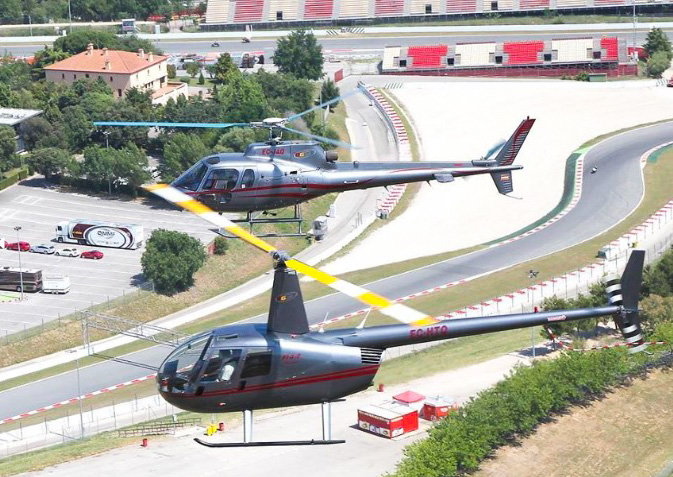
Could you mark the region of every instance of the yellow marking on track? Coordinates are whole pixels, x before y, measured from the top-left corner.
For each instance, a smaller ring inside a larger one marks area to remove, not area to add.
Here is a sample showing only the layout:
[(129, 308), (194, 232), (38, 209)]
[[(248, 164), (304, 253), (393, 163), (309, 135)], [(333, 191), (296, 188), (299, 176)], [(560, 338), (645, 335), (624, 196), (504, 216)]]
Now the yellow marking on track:
[(328, 285), (332, 284), (338, 280), (337, 278), (294, 259), (286, 261), (286, 265), (300, 273), (307, 275), (311, 277), (324, 284)]
[(378, 308), (385, 308), (390, 306), (391, 302), (385, 298), (381, 296), (371, 292), (366, 292), (359, 296), (358, 299)]
[(431, 325), (441, 321), (431, 316), (428, 316), (424, 318), (411, 323), (409, 324), (412, 326), (422, 326)]

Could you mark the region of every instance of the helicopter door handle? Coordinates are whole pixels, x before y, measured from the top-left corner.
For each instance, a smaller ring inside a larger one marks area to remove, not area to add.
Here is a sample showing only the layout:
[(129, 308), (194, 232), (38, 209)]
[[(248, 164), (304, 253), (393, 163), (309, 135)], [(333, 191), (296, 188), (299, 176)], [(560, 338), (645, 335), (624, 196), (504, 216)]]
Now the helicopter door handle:
[(344, 180), (344, 183), (347, 184), (355, 184), (359, 183), (359, 180)]
[(242, 380), (239, 382), (238, 391), (240, 391), (244, 390), (246, 385), (246, 381), (244, 380)]

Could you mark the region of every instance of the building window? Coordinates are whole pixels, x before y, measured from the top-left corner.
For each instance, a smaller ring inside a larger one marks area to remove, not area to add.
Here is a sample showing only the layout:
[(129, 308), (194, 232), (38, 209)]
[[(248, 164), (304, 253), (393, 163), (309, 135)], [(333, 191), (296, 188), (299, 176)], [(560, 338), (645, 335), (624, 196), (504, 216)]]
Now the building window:
[(276, 14), (276, 20), (278, 21), (282, 21), (283, 19), (283, 12), (281, 11), (277, 11)]
[(447, 65), (452, 66), (455, 64), (455, 58), (447, 58)]
[(73, 74), (73, 79), (76, 80), (77, 79), (77, 75), (75, 74)]
[(65, 77), (65, 75), (63, 72), (62, 74), (62, 78), (64, 81)]
[(552, 54), (550, 53), (544, 53), (543, 56), (543, 61), (550, 62), (548, 61), (552, 61)]
[(98, 75), (98, 80), (102, 80), (102, 76)]
[(407, 60), (405, 59), (400, 59), (399, 64), (400, 67), (405, 68), (407, 67)]
[(498, 64), (502, 64), (503, 60), (503, 57), (500, 55), (496, 55), (495, 58), (495, 63)]
[(491, 4), (491, 10), (494, 11), (498, 11), (498, 2), (496, 1), (492, 1)]
[(87, 78), (89, 78), (89, 74), (87, 72), (85, 75), (85, 78), (89, 79)]
[(426, 4), (425, 7), (425, 14), (432, 14), (432, 5), (430, 4)]
[(139, 74), (136, 74), (136, 80), (140, 79), (139, 78)]
[(111, 75), (109, 78), (110, 83), (111, 82), (113, 81), (113, 77)]
[(118, 89), (118, 95), (121, 99), (122, 95), (122, 90), (120, 89)]
[(593, 59), (599, 60), (600, 58), (601, 60), (601, 51), (594, 51), (593, 54)]

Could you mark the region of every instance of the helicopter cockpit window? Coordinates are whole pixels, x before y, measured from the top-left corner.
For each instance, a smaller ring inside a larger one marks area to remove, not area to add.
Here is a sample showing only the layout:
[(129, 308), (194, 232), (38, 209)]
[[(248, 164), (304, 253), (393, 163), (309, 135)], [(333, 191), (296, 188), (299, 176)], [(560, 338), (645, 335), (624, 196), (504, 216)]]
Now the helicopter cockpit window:
[(206, 181), (203, 188), (207, 190), (215, 189), (216, 190), (231, 190), (235, 187), (239, 177), (239, 171), (235, 169), (216, 169), (211, 172)]
[(271, 351), (265, 351), (261, 352), (249, 352), (245, 359), (245, 363), (241, 375), (241, 379), (267, 375), (271, 369), (272, 354)]
[(186, 383), (195, 377), (199, 372), (201, 367), (197, 365), (211, 337), (210, 333), (196, 338), (180, 345), (165, 361), (160, 371), (161, 376), (167, 378), (179, 378), (179, 380)]
[(207, 171), (208, 167), (202, 163), (198, 163), (179, 178), (175, 182), (175, 186), (194, 191), (198, 190), (200, 184), (203, 178)]
[(246, 169), (243, 174), (241, 182), (241, 188), (248, 188), (252, 187), (254, 183), (255, 177), (254, 171), (251, 169)]
[(213, 381), (225, 382), (230, 381), (240, 361), (241, 349), (215, 349), (211, 355), (207, 360), (204, 371), (199, 382), (215, 382)]

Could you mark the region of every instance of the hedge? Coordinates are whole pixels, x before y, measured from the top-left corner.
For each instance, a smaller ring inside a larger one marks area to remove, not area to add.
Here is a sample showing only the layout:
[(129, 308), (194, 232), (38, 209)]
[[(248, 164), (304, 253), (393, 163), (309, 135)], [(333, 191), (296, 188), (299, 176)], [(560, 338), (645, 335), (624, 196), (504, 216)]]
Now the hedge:
[(566, 353), (557, 359), (537, 361), (532, 367), (517, 367), (509, 377), (472, 399), (459, 411), (446, 418), (430, 430), (428, 438), (408, 446), (394, 476), (399, 477), (447, 477), (460, 475), (477, 469), (480, 462), (496, 448), (512, 442), (531, 433), (539, 423), (549, 420), (549, 416), (563, 411), (572, 405), (583, 403), (596, 397), (625, 378), (637, 362), (647, 358), (636, 356), (630, 358), (625, 349), (609, 349), (598, 352), (584, 353)]
[(29, 175), (29, 170), (28, 166), (23, 166), (23, 167), (12, 169), (4, 173), (2, 179), (0, 179), (0, 190), (4, 189), (28, 177)]

